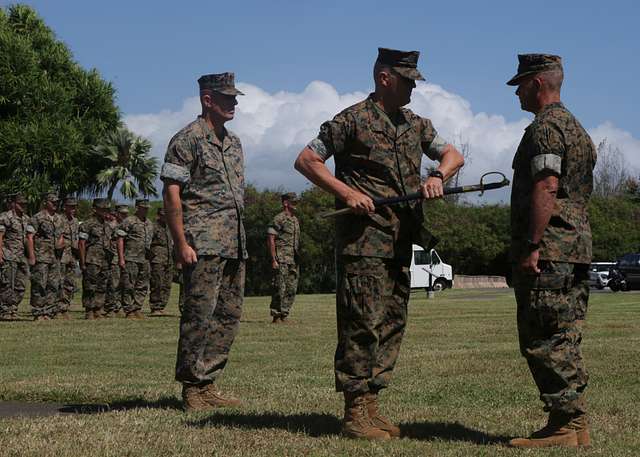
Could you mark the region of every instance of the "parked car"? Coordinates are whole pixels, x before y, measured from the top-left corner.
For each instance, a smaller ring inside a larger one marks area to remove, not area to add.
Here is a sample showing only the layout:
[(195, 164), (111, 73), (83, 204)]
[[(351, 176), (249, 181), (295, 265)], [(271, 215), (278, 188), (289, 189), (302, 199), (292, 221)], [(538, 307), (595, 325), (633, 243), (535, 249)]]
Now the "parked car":
[(610, 272), (609, 287), (614, 292), (619, 290), (623, 291), (633, 289), (640, 289), (640, 253), (630, 253), (624, 255), (618, 259), (616, 265), (612, 267)]
[(589, 285), (598, 289), (602, 289), (608, 286), (609, 278), (609, 272), (611, 268), (617, 264), (614, 262), (594, 262), (590, 264), (589, 279)]

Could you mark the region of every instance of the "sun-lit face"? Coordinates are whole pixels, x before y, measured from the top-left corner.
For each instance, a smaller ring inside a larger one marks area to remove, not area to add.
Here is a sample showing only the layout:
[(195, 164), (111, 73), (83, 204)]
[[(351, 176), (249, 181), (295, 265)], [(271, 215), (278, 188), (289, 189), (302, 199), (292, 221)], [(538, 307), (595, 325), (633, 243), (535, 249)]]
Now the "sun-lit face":
[(65, 213), (68, 218), (71, 218), (75, 216), (77, 208), (75, 205), (65, 205)]
[(411, 102), (411, 97), (412, 91), (416, 86), (416, 82), (412, 79), (406, 78), (395, 72), (393, 72), (392, 75), (395, 81), (394, 84), (394, 91), (396, 98), (398, 102), (398, 106), (402, 106), (406, 105)]
[(227, 95), (213, 91), (212, 91), (203, 95), (202, 100), (205, 108), (213, 119), (219, 123), (223, 123), (232, 120), (235, 115), (235, 106), (238, 104), (236, 95)]

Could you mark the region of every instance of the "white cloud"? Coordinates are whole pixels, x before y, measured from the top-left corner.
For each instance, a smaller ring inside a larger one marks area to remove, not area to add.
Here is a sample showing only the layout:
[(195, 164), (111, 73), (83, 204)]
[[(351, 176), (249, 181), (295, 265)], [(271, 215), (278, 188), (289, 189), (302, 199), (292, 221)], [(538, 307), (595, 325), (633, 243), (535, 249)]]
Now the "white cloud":
[[(317, 135), (320, 124), (348, 106), (366, 97), (366, 92), (340, 94), (329, 84), (315, 80), (299, 93), (285, 92), (269, 93), (251, 84), (242, 83), (237, 86), (247, 95), (240, 97), (235, 119), (228, 125), (241, 139), (246, 153), (246, 179), (260, 187), (279, 187), (299, 191), (308, 186), (308, 182), (293, 169), (293, 161), (304, 145)], [(472, 158), (464, 172), (464, 183), (476, 182), (483, 172), (498, 170), (511, 177), (511, 161), (524, 129), (530, 121), (527, 117), (510, 123), (501, 115), (473, 112), (467, 100), (434, 84), (419, 83), (413, 93), (410, 108), (418, 114), (430, 118), (441, 135), (450, 141), (469, 143)], [(193, 97), (185, 100), (180, 110), (145, 114), (132, 114), (125, 116), (125, 122), (131, 130), (150, 139), (153, 144), (153, 154), (162, 160), (170, 137), (200, 113), (199, 97)], [(640, 141), (627, 132), (617, 128), (608, 121), (589, 131), (596, 144), (604, 138), (621, 149), (628, 163), (636, 169), (640, 169)], [(485, 194), (485, 201), (507, 200), (507, 191)]]

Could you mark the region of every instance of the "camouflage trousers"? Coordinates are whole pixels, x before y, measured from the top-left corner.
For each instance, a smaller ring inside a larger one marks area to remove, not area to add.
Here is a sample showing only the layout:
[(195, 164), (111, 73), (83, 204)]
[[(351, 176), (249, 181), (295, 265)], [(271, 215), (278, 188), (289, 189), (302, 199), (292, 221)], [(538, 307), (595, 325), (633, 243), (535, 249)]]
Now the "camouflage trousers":
[(271, 316), (278, 317), (286, 317), (289, 315), (294, 302), (298, 284), (299, 272), (299, 267), (295, 264), (286, 264), (280, 263), (279, 268), (273, 271), (272, 286), (272, 297), (270, 307)]
[(334, 362), (336, 390), (354, 393), (376, 392), (388, 386), (399, 352), (407, 320), (407, 308), (410, 292), (410, 275), (408, 267), (395, 260), (367, 257), (340, 256), (337, 260), (337, 289), (336, 296), (338, 339)]
[(108, 274), (109, 276), (107, 284), (105, 303), (105, 312), (119, 312), (122, 308), (122, 271), (118, 263), (110, 263)]
[(76, 290), (77, 289), (76, 280), (76, 263), (60, 264), (61, 276), (61, 283), (58, 295), (58, 307), (57, 312), (60, 313), (68, 312)]
[(569, 414), (586, 412), (585, 390), (587, 386), (588, 377), (581, 350), (582, 330), (587, 311), (589, 294), (588, 277), (588, 265), (542, 261), (538, 263), (542, 273), (536, 276), (523, 274), (514, 269), (514, 281), (517, 306), (517, 319), (521, 354), (525, 357), (534, 380), (538, 388), (545, 411), (557, 411)]
[(150, 310), (162, 310), (167, 306), (170, 296), (174, 273), (174, 267), (172, 264), (162, 263), (152, 263), (150, 269)]
[(228, 259), (215, 256), (200, 256), (196, 264), (188, 267), (183, 267), (185, 299), (181, 316), (175, 379), (180, 382), (190, 384), (204, 384), (214, 382), (222, 372), (227, 362), (231, 346), (238, 331), (242, 308), (245, 280), (245, 261), (237, 259)]
[(26, 288), (26, 283), (29, 273), (27, 262), (18, 262), (5, 260), (0, 266), (0, 315), (12, 314), (16, 314), (18, 310), (18, 306), (22, 300), (24, 296)]
[(87, 264), (83, 274), (83, 280), (82, 285), (83, 289), (82, 298), (82, 304), (86, 311), (99, 311), (104, 310), (107, 285), (109, 277), (109, 265), (102, 266), (91, 264)]
[(31, 267), (31, 294), (30, 301), (33, 317), (44, 316), (52, 317), (56, 315), (58, 307), (58, 298), (60, 283), (60, 265), (57, 263), (46, 263), (38, 262)]
[(122, 274), (122, 303), (124, 311), (128, 314), (142, 310), (149, 286), (149, 272), (150, 270), (148, 261), (140, 262), (126, 261), (125, 268)]

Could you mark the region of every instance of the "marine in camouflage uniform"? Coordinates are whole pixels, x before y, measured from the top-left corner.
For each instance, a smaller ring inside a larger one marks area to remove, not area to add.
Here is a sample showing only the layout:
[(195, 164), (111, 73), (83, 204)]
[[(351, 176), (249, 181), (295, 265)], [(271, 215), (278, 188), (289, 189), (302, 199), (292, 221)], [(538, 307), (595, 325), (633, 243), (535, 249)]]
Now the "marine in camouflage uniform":
[(145, 217), (150, 206), (148, 199), (138, 199), (135, 204), (136, 208), (135, 214), (124, 219), (115, 230), (118, 238), (118, 252), (119, 264), (122, 270), (122, 302), (127, 318), (134, 319), (143, 319), (141, 311), (149, 288), (149, 275), (150, 269), (148, 260), (153, 232), (153, 223)]
[(63, 242), (59, 215), (55, 212), (59, 199), (55, 193), (50, 193), (45, 196), (44, 208), (32, 217), (31, 224), (35, 231), (33, 235), (33, 252), (36, 262), (31, 268), (31, 301), (32, 314), (35, 320), (51, 319), (56, 315), (58, 307), (58, 298), (60, 283), (60, 268), (59, 257), (56, 251), (60, 251)]
[(518, 312), (517, 318), (521, 353), (526, 359), (549, 417), (548, 425), (527, 439), (513, 439), (511, 445), (527, 447), (559, 445), (573, 446), (589, 444), (586, 416), (585, 390), (588, 378), (581, 350), (582, 332), (589, 298), (588, 269), (592, 256), (592, 239), (587, 208), (593, 185), (592, 171), (596, 162), (596, 149), (585, 129), (559, 100), (563, 74), (560, 57), (546, 54), (519, 55), (518, 74), (507, 83), (518, 86), (517, 94), (524, 110), (535, 113), (535, 119), (526, 129), (513, 161), (514, 174), (511, 201), (512, 256), (514, 263), (514, 281)]
[(61, 282), (58, 297), (58, 317), (64, 319), (70, 319), (69, 311), (73, 297), (77, 288), (76, 283), (76, 264), (78, 255), (79, 227), (79, 223), (75, 215), (77, 207), (77, 200), (72, 197), (64, 199), (64, 214), (59, 214), (60, 227), (61, 233), (64, 243), (60, 260), (60, 268)]
[(177, 261), (183, 265), (184, 289), (185, 298), (181, 318), (175, 379), (183, 384), (183, 402), (185, 410), (208, 410), (220, 406), (236, 406), (240, 400), (224, 396), (214, 385), (227, 363), (229, 352), (239, 327), (245, 284), (246, 237), (242, 219), (244, 211), (244, 160), (240, 140), (234, 133), (224, 128), (224, 123), (234, 118), (236, 96), (242, 93), (235, 88), (233, 72), (203, 76), (198, 80), (203, 114), (180, 131), (170, 141), (161, 174), (164, 184), (164, 205), (175, 246)]
[(297, 197), (294, 192), (281, 195), (283, 211), (277, 214), (269, 225), (267, 232), (267, 242), (272, 261), (273, 276), (272, 281), (272, 298), (270, 306), (270, 312), (273, 319), (273, 323), (286, 322), (294, 302), (297, 289), (299, 274), (298, 260), (300, 239), (300, 228), (298, 219), (294, 214)]
[(107, 285), (109, 279), (110, 263), (107, 256), (110, 240), (110, 232), (106, 223), (106, 219), (110, 204), (108, 200), (103, 198), (95, 198), (93, 202), (94, 213), (92, 217), (81, 224), (79, 231), (80, 266), (83, 273), (83, 289), (82, 300), (86, 319), (97, 319), (102, 318), (104, 308)]
[[(406, 324), (410, 285), (409, 267), (412, 253), (412, 243), (425, 244), (418, 236), (424, 220), (421, 204), (411, 203), (375, 208), (372, 199), (404, 195), (421, 190), (427, 198), (443, 196), (442, 181), (455, 173), (464, 162), (460, 153), (438, 135), (430, 120), (419, 116), (401, 106), (408, 103), (416, 80), (423, 79), (417, 69), (418, 51), (406, 52), (380, 48), (374, 71), (376, 91), (365, 100), (346, 109), (321, 126), (319, 135), (300, 153), (295, 167), (313, 182), (335, 195), (337, 208), (350, 207), (355, 212), (336, 218), (336, 231), (338, 343), (335, 354), (335, 388), (345, 394), (344, 434), (351, 437), (383, 439), (399, 435), (399, 429), (377, 411), (377, 393), (389, 384), (399, 351)], [(440, 162), (438, 169), (423, 183), (420, 175), (423, 155)], [(335, 162), (335, 179), (323, 163), (333, 155)]]
[(118, 238), (116, 235), (116, 230), (118, 226), (129, 214), (128, 205), (116, 205), (113, 209), (107, 222), (108, 226), (110, 242), (108, 252), (108, 258), (110, 265), (109, 281), (107, 287), (105, 307), (105, 317), (109, 318), (120, 316), (122, 312), (122, 272), (119, 264), (118, 249)]
[(21, 194), (10, 196), (10, 209), (0, 214), (0, 320), (13, 320), (17, 319), (18, 306), (24, 297), (29, 270), (26, 254), (27, 234), (34, 232), (29, 216), (24, 213), (24, 208), (28, 202)]
[(163, 311), (167, 305), (170, 296), (174, 273), (173, 247), (173, 243), (166, 221), (164, 209), (159, 209), (151, 243), (150, 262), (151, 271), (150, 276), (150, 302), (151, 316), (164, 315)]

